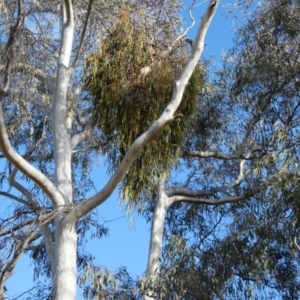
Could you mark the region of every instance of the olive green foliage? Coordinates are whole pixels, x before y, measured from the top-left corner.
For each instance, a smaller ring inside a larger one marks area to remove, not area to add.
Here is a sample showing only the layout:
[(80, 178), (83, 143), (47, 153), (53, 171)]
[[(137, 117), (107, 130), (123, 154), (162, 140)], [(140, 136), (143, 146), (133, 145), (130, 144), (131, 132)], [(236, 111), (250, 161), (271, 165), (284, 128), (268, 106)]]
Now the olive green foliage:
[[(161, 114), (171, 98), (174, 84), (186, 62), (188, 52), (185, 44), (181, 43), (170, 51), (164, 44), (164, 36), (160, 36), (160, 40), (153, 38), (142, 22), (133, 21), (129, 13), (123, 12), (114, 28), (102, 42), (98, 52), (91, 56), (87, 63), (88, 76), (86, 81), (88, 91), (93, 95), (96, 114), (96, 124), (105, 134), (113, 139), (117, 140), (118, 154), (113, 153), (109, 155), (113, 168), (117, 167), (123, 157), (130, 146)], [(196, 109), (196, 102), (203, 84), (203, 69), (197, 67), (186, 89), (181, 105), (176, 113), (184, 116), (166, 127), (155, 140), (146, 146), (124, 179), (121, 195), (123, 199), (137, 201), (138, 196), (142, 189), (155, 183), (159, 175), (169, 171), (178, 157), (180, 146), (186, 133), (188, 121)]]

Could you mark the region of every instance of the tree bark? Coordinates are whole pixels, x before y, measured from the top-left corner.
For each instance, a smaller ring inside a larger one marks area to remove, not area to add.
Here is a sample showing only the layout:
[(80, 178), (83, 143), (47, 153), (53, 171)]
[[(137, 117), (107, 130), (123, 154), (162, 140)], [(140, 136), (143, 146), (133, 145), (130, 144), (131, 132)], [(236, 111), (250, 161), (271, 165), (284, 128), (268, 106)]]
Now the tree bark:
[(158, 272), (159, 270), (160, 263), (162, 251), (162, 243), (164, 228), (164, 224), (165, 216), (168, 206), (169, 208), (170, 203), (169, 199), (166, 194), (162, 183), (160, 183), (159, 190), (159, 195), (157, 203), (154, 212), (152, 221), (151, 234), (149, 250), (148, 258), (147, 271), (147, 276), (150, 276)]
[[(166, 195), (164, 187), (164, 182), (159, 182), (158, 191), (158, 199), (155, 208), (152, 221), (151, 233), (149, 250), (148, 259), (147, 269), (146, 276), (147, 274), (147, 279), (154, 282), (158, 274), (161, 260), (162, 252), (162, 245), (164, 228), (164, 224), (166, 212), (168, 208), (171, 204), (170, 198)], [(145, 300), (153, 299), (151, 289), (144, 297)]]
[[(61, 47), (57, 66), (56, 89), (53, 99), (52, 112), (52, 123), (54, 152), (55, 174), (55, 184), (58, 190), (63, 195), (63, 201), (58, 204), (58, 210), (62, 206), (71, 205), (73, 202), (73, 189), (71, 160), (72, 148), (71, 139), (69, 135), (66, 122), (67, 116), (67, 93), (73, 69), (69, 67), (73, 43), (74, 27), (74, 20), (72, 4), (71, 0), (62, 0), (62, 32)], [(75, 230), (75, 219), (67, 218), (65, 213), (60, 215), (54, 219), (55, 235), (55, 268), (53, 290), (55, 300), (76, 300), (77, 266), (76, 260), (77, 254), (77, 234)]]
[(76, 291), (77, 277), (76, 273), (77, 241), (77, 234), (75, 230), (75, 223), (71, 222), (65, 222), (65, 218), (57, 217), (55, 220), (55, 260), (56, 270), (54, 276), (53, 288), (54, 296), (55, 300), (76, 300)]

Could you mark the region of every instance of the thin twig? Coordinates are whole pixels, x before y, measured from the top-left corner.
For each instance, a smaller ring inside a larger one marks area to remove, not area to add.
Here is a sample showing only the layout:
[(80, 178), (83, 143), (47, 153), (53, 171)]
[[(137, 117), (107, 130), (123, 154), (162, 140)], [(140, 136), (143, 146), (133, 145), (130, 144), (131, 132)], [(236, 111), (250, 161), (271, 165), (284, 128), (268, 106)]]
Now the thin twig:
[(93, 3), (94, 0), (89, 0), (87, 12), (84, 25), (81, 36), (79, 45), (77, 51), (76, 56), (72, 64), (72, 68), (74, 68), (75, 67), (77, 62), (79, 58), (83, 43), (86, 31), (89, 18)]

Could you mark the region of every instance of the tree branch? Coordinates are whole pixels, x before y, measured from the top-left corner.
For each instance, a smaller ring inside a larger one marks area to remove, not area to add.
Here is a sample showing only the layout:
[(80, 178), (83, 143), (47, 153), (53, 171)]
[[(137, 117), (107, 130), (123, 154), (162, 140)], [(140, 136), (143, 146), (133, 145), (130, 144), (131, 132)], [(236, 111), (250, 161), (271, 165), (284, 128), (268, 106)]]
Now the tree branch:
[(73, 150), (80, 142), (81, 142), (89, 137), (90, 137), (92, 130), (92, 125), (94, 117), (93, 115), (87, 124), (83, 131), (75, 135), (71, 138), (71, 146)]
[(26, 201), (12, 194), (6, 192), (0, 191), (0, 195), (4, 196), (13, 200), (19, 203), (24, 205), (25, 206), (30, 209), (33, 209), (33, 207)]
[(56, 91), (53, 97), (51, 119), (52, 123), (53, 143), (55, 167), (55, 183), (58, 190), (63, 196), (63, 201), (59, 205), (71, 204), (73, 200), (71, 157), (71, 142), (66, 122), (67, 118), (67, 93), (72, 73), (72, 69), (69, 68), (69, 66), (72, 49), (74, 30), (74, 18), (71, 0), (62, 0), (62, 34), (59, 57), (57, 63)]
[(165, 191), (170, 197), (175, 196), (184, 196), (189, 198), (193, 197), (197, 198), (198, 197), (208, 196), (218, 192), (224, 192), (231, 188), (232, 188), (240, 183), (244, 177), (244, 165), (247, 159), (249, 159), (254, 152), (259, 151), (256, 149), (254, 149), (247, 154), (244, 159), (241, 160), (239, 164), (239, 173), (236, 180), (229, 184), (224, 186), (213, 188), (209, 190), (191, 190), (184, 188), (169, 188)]
[[(250, 121), (249, 121), (247, 130), (245, 135), (240, 145), (239, 152), (237, 153), (243, 153), (248, 141), (248, 139), (254, 127), (260, 119), (260, 118), (264, 112), (266, 110), (272, 99), (273, 93), (269, 91), (263, 93), (258, 101), (261, 102), (262, 100), (260, 99), (266, 99), (262, 104), (258, 103), (257, 108), (257, 110), (253, 115)], [(276, 90), (276, 87), (273, 89)]]
[(63, 202), (63, 197), (58, 191), (53, 184), (45, 175), (30, 164), (12, 148), (8, 138), (4, 122), (4, 118), (3, 114), (2, 103), (0, 103), (0, 147), (4, 155), (7, 159), (9, 161), (18, 169), (25, 175), (33, 180), (49, 197), (52, 201), (55, 207), (56, 206)]
[[(7, 264), (3, 270), (0, 277), (0, 291), (2, 292), (4, 285), (5, 281), (13, 274), (13, 271), (18, 261), (21, 257), (25, 250), (28, 244), (31, 240), (32, 236), (34, 236), (38, 230), (38, 227), (28, 234), (24, 234), (21, 241), (20, 239), (18, 242), (19, 243), (15, 243), (13, 256)], [(28, 230), (30, 230), (33, 225), (39, 220), (37, 219), (33, 222)]]
[(12, 51), (14, 42), (19, 29), (20, 29), (22, 24), (23, 24), (24, 18), (23, 2), (20, 0), (18, 0), (18, 14), (16, 23), (10, 28), (10, 33), (5, 49), (5, 59), (6, 63), (4, 68), (4, 72), (3, 79), (4, 83), (0, 91), (0, 102), (4, 96), (8, 91), (8, 90), (10, 83), (10, 78), (9, 74), (10, 72), (11, 64), (13, 57), (13, 53)]
[(172, 196), (171, 199), (172, 203), (178, 202), (182, 202), (200, 204), (213, 205), (217, 205), (229, 203), (233, 203), (248, 199), (261, 191), (261, 189), (257, 189), (259, 190), (252, 191), (240, 196), (236, 196), (228, 197), (217, 200), (213, 200), (198, 198), (182, 196)]
[(15, 180), (15, 177), (18, 170), (15, 166), (13, 169), (13, 170), (8, 179), (10, 184), (19, 191), (28, 199), (31, 204), (32, 208), (36, 209), (39, 208), (39, 205), (33, 195), (24, 187)]
[(47, 224), (45, 224), (42, 229), (43, 231), (43, 238), (44, 244), (49, 261), (51, 266), (52, 274), (55, 274), (55, 253), (53, 243), (53, 237), (51, 232)]
[(195, 5), (195, 1), (193, 1), (193, 3), (189, 8), (189, 15), (192, 21), (192, 24), (188, 27), (186, 29), (183, 34), (182, 34), (176, 38), (170, 47), (169, 46), (168, 53), (170, 53), (171, 52), (176, 43), (182, 39), (188, 35), (186, 34), (190, 31), (189, 30), (193, 28), (195, 24), (195, 20), (192, 14), (192, 10), (194, 9)]
[(35, 219), (31, 220), (24, 221), (23, 223), (18, 224), (15, 226), (6, 230), (0, 231), (0, 236), (4, 236), (9, 234), (13, 234), (11, 233), (14, 232), (24, 227), (33, 223), (34, 221), (35, 223)]
[(193, 197), (197, 198), (198, 197), (209, 196), (213, 194), (212, 190), (192, 190), (184, 188), (169, 188), (167, 189), (166, 190), (166, 195), (167, 193), (168, 197), (179, 196), (189, 197)]
[[(233, 154), (226, 154), (220, 153), (216, 151), (213, 152), (209, 151), (187, 151), (182, 154), (182, 157), (188, 157), (209, 158), (213, 158), (225, 160), (238, 159), (244, 158), (243, 153), (247, 145), (249, 137), (254, 127), (259, 121), (261, 116), (270, 103), (273, 94), (269, 91), (267, 91), (260, 97), (262, 98), (258, 101), (262, 101), (261, 99), (266, 99), (263, 103), (259, 104), (258, 103), (258, 107), (257, 112), (254, 113), (252, 117), (249, 121), (245, 135), (239, 146), (238, 151), (237, 153)], [(252, 151), (252, 152), (261, 151), (262, 149), (261, 148), (257, 148)]]
[(80, 53), (82, 48), (83, 43), (86, 31), (89, 18), (93, 3), (94, 0), (89, 0), (88, 6), (87, 13), (85, 20), (84, 25), (81, 36), (79, 45), (77, 51), (76, 56), (72, 64), (72, 67), (70, 68), (75, 68), (77, 62), (79, 58)]
[[(221, 153), (217, 151), (186, 151), (182, 153), (181, 157), (185, 158), (188, 157), (208, 158), (213, 158), (223, 160), (227, 160), (244, 159), (248, 159), (246, 160), (252, 159), (250, 155), (250, 157), (244, 156), (241, 150), (244, 146), (240, 146), (240, 150), (237, 153), (233, 154), (229, 154)], [(262, 149), (260, 148), (256, 148), (252, 150), (252, 153), (262, 151)], [(242, 145), (246, 144), (244, 143), (240, 144)]]
[(230, 154), (218, 153), (220, 152), (214, 151), (185, 151), (187, 152), (183, 152), (182, 157), (184, 158), (189, 157), (208, 158), (214, 158), (218, 159), (227, 160), (241, 159), (242, 157), (242, 153)]
[(299, 251), (300, 251), (300, 247), (297, 242), (297, 238), (295, 236), (294, 238), (294, 242)]
[(44, 243), (40, 243), (40, 244), (28, 246), (25, 250), (26, 251), (31, 251), (39, 249), (45, 248), (45, 244)]
[[(49, 106), (48, 106), (38, 99), (38, 95), (36, 95), (36, 97), (29, 100), (37, 109), (50, 119), (51, 119), (51, 110)], [(3, 95), (3, 99), (5, 97), (9, 97), (10, 93), (8, 92)], [(22, 97), (26, 95), (24, 95), (21, 93), (18, 94), (19, 98), (23, 98)]]
[(247, 159), (252, 156), (253, 151), (250, 151), (245, 157), (245, 159), (242, 159), (239, 164), (239, 173), (237, 179), (231, 183), (225, 186), (221, 187), (218, 187), (211, 190), (214, 192), (224, 192), (229, 189), (232, 188), (237, 185), (243, 180), (244, 176), (244, 165)]

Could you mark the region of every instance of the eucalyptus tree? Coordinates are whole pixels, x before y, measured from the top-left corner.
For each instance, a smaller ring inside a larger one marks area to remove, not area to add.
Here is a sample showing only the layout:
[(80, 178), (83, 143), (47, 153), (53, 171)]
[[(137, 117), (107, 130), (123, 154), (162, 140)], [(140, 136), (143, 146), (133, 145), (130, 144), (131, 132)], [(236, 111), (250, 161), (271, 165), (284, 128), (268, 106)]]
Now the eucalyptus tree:
[[(268, 299), (280, 296), (284, 299), (299, 299), (299, 270), (299, 198), (299, 85), (299, 29), (296, 24), (299, 17), (300, 1), (264, 1), (263, 5), (259, 5), (247, 11), (247, 22), (236, 31), (235, 46), (223, 57), (224, 65), (211, 85), (207, 86), (198, 104), (199, 108), (182, 149), (182, 157), (176, 172), (183, 174), (165, 182), (161, 179), (155, 198), (157, 203), (149, 205), (146, 214), (152, 222), (152, 234), (147, 273), (154, 275), (145, 278), (144, 284), (161, 299), (173, 297), (192, 299), (199, 298), (203, 299), (264, 298)], [(163, 230), (166, 236), (166, 243), (163, 251)]]
[[(235, 39), (235, 45), (224, 57), (224, 65), (210, 84), (207, 79), (197, 105), (196, 112), (187, 124), (188, 130), (181, 151), (181, 156), (170, 175), (168, 167), (160, 172), (158, 187), (150, 184), (144, 185), (137, 197), (147, 200), (138, 203), (143, 214), (152, 224), (150, 249), (146, 276), (135, 285), (125, 271), (119, 271), (126, 276), (116, 278), (122, 287), (116, 291), (111, 287), (106, 275), (102, 289), (107, 284), (106, 294), (119, 299), (139, 299), (144, 292), (144, 299), (268, 299), (278, 297), (285, 299), (299, 299), (299, 246), (297, 241), (299, 233), (299, 146), (298, 142), (299, 118), (299, 31), (296, 24), (299, 17), (299, 2), (266, 1), (262, 5), (248, 8), (246, 24), (238, 29)], [(128, 290), (122, 290), (126, 281)]]
[[(129, 170), (143, 148), (169, 125), (184, 117), (176, 112), (181, 102), (183, 94), (196, 67), (204, 47), (204, 40), (207, 30), (218, 5), (218, 0), (210, 1), (199, 25), (198, 32), (189, 56), (182, 63), (182, 69), (175, 75), (173, 93), (160, 109), (160, 113), (153, 119), (148, 120), (148, 126), (142, 129), (124, 149), (118, 148), (118, 139), (108, 140), (101, 127), (95, 126), (98, 116), (104, 113), (91, 98), (85, 87), (84, 65), (97, 50), (102, 40), (108, 37), (116, 19), (126, 10), (133, 11), (132, 19), (137, 20), (140, 13), (149, 18), (150, 28), (166, 28), (164, 41), (160, 35), (156, 40), (166, 43), (165, 49), (171, 51), (186, 35), (177, 31), (179, 1), (163, 1), (125, 2), (119, 1), (95, 2), (69, 1), (71, 0), (39, 2), (18, 0), (5, 2), (0, 16), (1, 34), (0, 147), (5, 164), (1, 182), (10, 186), (9, 190), (0, 193), (15, 203), (16, 210), (10, 210), (10, 215), (2, 221), (6, 228), (0, 235), (9, 237), (13, 254), (8, 253), (1, 275), (0, 292), (3, 293), (4, 283), (23, 251), (34, 251), (33, 258), (45, 259), (44, 253), (49, 264), (45, 274), (52, 278), (53, 286), (52, 295), (53, 299), (76, 299), (76, 279), (78, 240), (78, 234), (82, 235), (91, 222), (93, 210), (107, 200)], [(110, 178), (101, 190), (90, 197), (86, 199), (86, 191), (93, 186), (88, 176), (91, 166), (91, 161), (100, 155), (108, 152), (112, 146), (124, 151)], [(179, 35), (173, 41), (169, 32)], [(5, 244), (2, 251), (8, 251), (9, 246)], [(143, 75), (148, 66), (139, 72)], [(146, 48), (152, 47), (151, 44), (145, 44)], [(156, 18), (154, 12), (160, 13)], [(99, 60), (103, 64), (108, 62)]]

